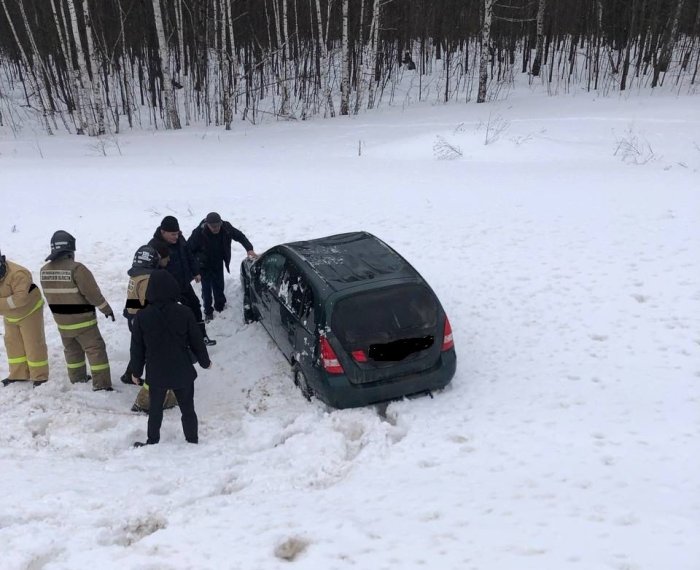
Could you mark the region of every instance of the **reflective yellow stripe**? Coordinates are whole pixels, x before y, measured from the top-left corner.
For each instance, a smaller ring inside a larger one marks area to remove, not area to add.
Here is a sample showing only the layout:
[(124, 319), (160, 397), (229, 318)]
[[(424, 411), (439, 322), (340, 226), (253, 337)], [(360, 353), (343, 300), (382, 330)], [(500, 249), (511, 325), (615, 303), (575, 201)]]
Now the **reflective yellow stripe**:
[(60, 330), (75, 330), (89, 327), (93, 325), (97, 324), (97, 319), (92, 320), (83, 322), (69, 325), (57, 325)]
[(141, 386), (147, 391), (151, 390), (150, 389), (148, 384), (146, 383), (145, 383)]
[(77, 363), (67, 363), (67, 368), (71, 369), (75, 369), (80, 368), (85, 366), (86, 364), (85, 360), (82, 361)]
[(47, 366), (49, 362), (50, 361), (47, 360), (43, 361), (27, 361), (30, 368), (31, 367), (40, 367)]
[(110, 365), (107, 363), (108, 364), (90, 365), (91, 371), (95, 372), (105, 370), (110, 368)]
[(42, 297), (29, 312), (25, 315), (21, 317), (13, 318), (9, 317), (5, 317), (5, 320), (10, 323), (16, 323), (21, 321), (29, 316), (38, 310), (42, 307), (44, 303), (44, 299)]
[(18, 364), (22, 363), (27, 362), (27, 357), (25, 356), (21, 356), (23, 357), (9, 358), (8, 359), (8, 363), (11, 364)]

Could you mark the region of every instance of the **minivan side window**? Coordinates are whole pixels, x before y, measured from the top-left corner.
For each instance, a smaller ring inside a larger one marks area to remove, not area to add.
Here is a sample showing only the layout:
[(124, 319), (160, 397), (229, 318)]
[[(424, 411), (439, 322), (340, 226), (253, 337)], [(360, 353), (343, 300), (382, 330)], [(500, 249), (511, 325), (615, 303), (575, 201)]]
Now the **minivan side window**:
[(308, 320), (313, 320), (312, 309), (313, 311), (313, 291), (307, 280), (293, 263), (289, 262), (285, 268), (285, 272), (280, 284), (279, 295), (280, 301), (283, 303), (304, 323)]
[(284, 268), (286, 259), (283, 255), (276, 253), (271, 253), (262, 259), (261, 267), (258, 278), (260, 284), (275, 292), (278, 292), (278, 286), (279, 278)]

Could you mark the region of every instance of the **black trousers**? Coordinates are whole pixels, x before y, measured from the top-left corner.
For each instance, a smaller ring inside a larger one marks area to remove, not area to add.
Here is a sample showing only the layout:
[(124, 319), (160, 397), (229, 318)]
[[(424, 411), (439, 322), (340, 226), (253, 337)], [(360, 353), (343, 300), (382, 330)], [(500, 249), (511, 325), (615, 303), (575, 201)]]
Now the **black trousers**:
[(223, 265), (220, 261), (217, 268), (203, 270), (201, 275), (202, 279), (202, 297), (204, 305), (204, 311), (205, 315), (212, 315), (214, 310), (218, 311), (222, 311), (227, 301), (224, 291), (225, 283)]
[[(198, 419), (194, 407), (194, 381), (191, 385), (185, 388), (172, 390), (175, 394), (181, 413), (181, 419), (183, 431), (186, 440), (191, 443), (198, 443)], [(148, 444), (155, 444), (159, 442), (160, 438), (160, 429), (162, 424), (163, 414), (163, 406), (168, 388), (159, 387), (151, 385), (149, 388), (150, 402), (148, 422)]]
[(188, 284), (186, 288), (181, 291), (181, 296), (179, 300), (181, 304), (191, 309), (202, 334), (206, 339), (207, 335), (201, 308), (201, 304), (191, 284)]

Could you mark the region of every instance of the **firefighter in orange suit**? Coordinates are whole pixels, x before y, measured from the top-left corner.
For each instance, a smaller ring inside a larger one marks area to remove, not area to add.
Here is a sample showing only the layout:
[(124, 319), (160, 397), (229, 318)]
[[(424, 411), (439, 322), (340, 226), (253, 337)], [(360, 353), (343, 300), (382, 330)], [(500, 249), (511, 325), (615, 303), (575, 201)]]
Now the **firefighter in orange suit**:
[(43, 315), (44, 300), (38, 287), (33, 283), (30, 271), (21, 266), (6, 260), (5, 256), (0, 254), (0, 313), (4, 322), (4, 340), (9, 366), (9, 377), (1, 381), (3, 386), (22, 381), (32, 381), (35, 388), (48, 380), (49, 370)]
[[(74, 260), (75, 238), (66, 231), (56, 231), (51, 240), (51, 252), (47, 259), (48, 263), (41, 268), (41, 285), (58, 328), (63, 344), (70, 383), (88, 382), (92, 378), (93, 390), (112, 391), (110, 368), (105, 345), (97, 324), (96, 309), (100, 310), (106, 317), (114, 320), (114, 314), (110, 306), (103, 296), (91, 272), (82, 264)], [(92, 376), (87, 374), (86, 357), (89, 362)]]

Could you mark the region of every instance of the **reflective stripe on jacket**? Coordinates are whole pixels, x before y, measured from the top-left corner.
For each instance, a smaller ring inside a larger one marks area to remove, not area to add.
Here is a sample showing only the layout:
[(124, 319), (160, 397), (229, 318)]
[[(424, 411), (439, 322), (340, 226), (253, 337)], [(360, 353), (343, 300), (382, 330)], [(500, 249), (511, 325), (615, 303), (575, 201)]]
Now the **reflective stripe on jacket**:
[(91, 272), (82, 264), (75, 261), (69, 256), (64, 256), (45, 264), (41, 271), (41, 285), (53, 316), (60, 330), (75, 330), (92, 326), (96, 324), (95, 313), (96, 308), (105, 314), (112, 313), (111, 308), (103, 296)]
[(25, 268), (8, 260), (6, 276), (0, 281), (0, 313), (8, 322), (15, 323), (20, 321), (42, 307), (43, 301), (40, 290), (32, 282), (31, 272)]

